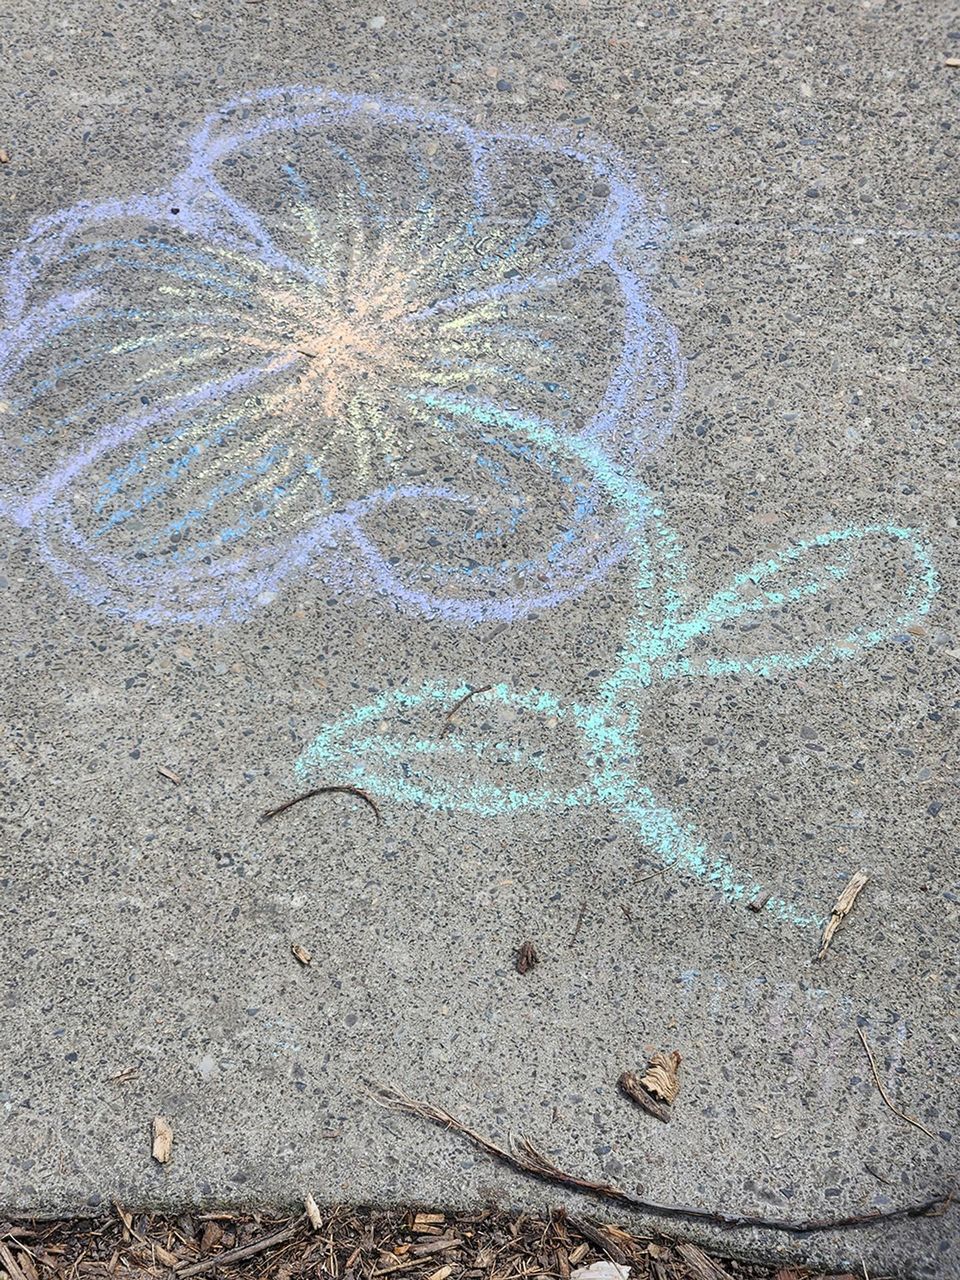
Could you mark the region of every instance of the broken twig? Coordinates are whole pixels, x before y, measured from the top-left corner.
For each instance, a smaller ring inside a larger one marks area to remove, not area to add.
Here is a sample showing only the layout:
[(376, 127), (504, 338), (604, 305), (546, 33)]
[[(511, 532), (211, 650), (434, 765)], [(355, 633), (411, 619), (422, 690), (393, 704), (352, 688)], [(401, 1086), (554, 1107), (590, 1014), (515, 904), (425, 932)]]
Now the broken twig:
[(857, 1031), (868, 1058), (875, 1083), (883, 1101), (891, 1112), (907, 1123), (920, 1130), (930, 1137), (936, 1139), (937, 1135), (921, 1123), (917, 1118), (913, 1117), (896, 1107), (890, 1098), (881, 1080), (874, 1056), (862, 1028), (858, 1027)]
[(300, 1231), (302, 1218), (292, 1224), (253, 1243), (216, 1254), (202, 1261), (177, 1270), (174, 1275), (184, 1280), (230, 1263), (246, 1259), (293, 1238)]
[(825, 927), (819, 952), (816, 958), (818, 962), (823, 959), (841, 922), (851, 910), (857, 897), (868, 881), (868, 876), (862, 871), (857, 871), (850, 880), (838, 898), (832, 910), (830, 919)]
[(465, 1125), (444, 1109), (431, 1104), (417, 1101), (392, 1088), (368, 1081), (368, 1087), (381, 1104), (395, 1111), (412, 1115), (460, 1135), (487, 1154), (526, 1174), (554, 1183), (618, 1202), (631, 1208), (665, 1217), (694, 1219), (728, 1227), (752, 1227), (801, 1235), (815, 1232), (851, 1228), (885, 1221), (923, 1216), (949, 1202), (952, 1192), (939, 1192), (922, 1201), (894, 1208), (828, 1218), (795, 1221), (704, 1209), (642, 1199), (614, 1185), (580, 1177), (562, 1170), (544, 1155), (527, 1139), (520, 1137), (512, 1138), (509, 1150), (500, 1146)]
[(350, 784), (341, 784), (324, 786), (312, 789), (281, 804), (276, 807), (261, 814), (260, 820), (265, 821), (277, 816), (299, 803), (320, 795), (338, 793), (352, 795), (360, 799), (372, 809), (379, 823), (381, 819), (379, 808), (369, 794), (360, 788)]

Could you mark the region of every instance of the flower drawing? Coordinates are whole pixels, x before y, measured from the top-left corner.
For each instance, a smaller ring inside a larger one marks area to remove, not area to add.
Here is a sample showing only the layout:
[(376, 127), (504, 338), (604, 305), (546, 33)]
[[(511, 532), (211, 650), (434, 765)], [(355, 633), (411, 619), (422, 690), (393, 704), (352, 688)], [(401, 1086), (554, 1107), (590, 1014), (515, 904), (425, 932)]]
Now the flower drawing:
[[(185, 626), (241, 621), (299, 579), (314, 577), (339, 594), (375, 595), (400, 609), (452, 624), (508, 623), (577, 598), (616, 566), (633, 591), (615, 659), (590, 696), (575, 702), (548, 688), (499, 684), (481, 694), (492, 729), (475, 734), (439, 719), (471, 690), (443, 676), (399, 687), (345, 711), (321, 729), (295, 765), (298, 778), (359, 786), (386, 801), (486, 816), (602, 805), (650, 850), (734, 902), (757, 891), (748, 870), (715, 855), (686, 818), (658, 797), (644, 770), (641, 727), (648, 702), (673, 682), (765, 677), (849, 659), (905, 631), (929, 610), (939, 582), (919, 533), (889, 520), (807, 532), (707, 589), (656, 498), (640, 482), (640, 464), (664, 443), (678, 415), (685, 370), (675, 333), (650, 296), (665, 221), (651, 184), (598, 144), (474, 124), (434, 111), (314, 87), (266, 89), (211, 113), (192, 140), (184, 167), (165, 190), (81, 205), (38, 221), (8, 263), (0, 344), (0, 513), (33, 538), (44, 563), (70, 592), (118, 619)], [(793, 925), (818, 922), (812, 906), (773, 893), (765, 908)]]
[(380, 593), (404, 608), (456, 623), (516, 619), (577, 595), (627, 554), (627, 541), (605, 495), (573, 454), (564, 459), (497, 427), (496, 413), (521, 414), (594, 445), (623, 466), (651, 452), (671, 430), (684, 375), (674, 332), (652, 303), (647, 285), (662, 219), (618, 158), (602, 150), (512, 131), (487, 132), (445, 115), (314, 88), (267, 90), (214, 112), (193, 139), (185, 168), (163, 192), (77, 206), (37, 222), (8, 265), (0, 359), (0, 512), (34, 534), (44, 561), (74, 594), (120, 618), (184, 624), (237, 620), (272, 600), (292, 575), (316, 574), (337, 590)]

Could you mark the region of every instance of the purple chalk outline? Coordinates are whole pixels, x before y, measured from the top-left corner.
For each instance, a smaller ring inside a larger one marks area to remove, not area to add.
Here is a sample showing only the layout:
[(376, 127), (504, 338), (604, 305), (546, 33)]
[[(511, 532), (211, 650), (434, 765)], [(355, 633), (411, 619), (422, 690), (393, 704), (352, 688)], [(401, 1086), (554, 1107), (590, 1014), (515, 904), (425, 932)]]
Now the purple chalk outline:
[[(439, 299), (407, 323), (570, 281), (592, 266), (606, 264), (620, 286), (624, 319), (619, 358), (600, 400), (579, 431), (597, 445), (633, 462), (654, 450), (670, 432), (679, 409), (686, 374), (676, 335), (649, 297), (647, 279), (653, 271), (658, 247), (669, 239), (661, 206), (650, 206), (621, 158), (603, 146), (511, 129), (481, 130), (447, 114), (318, 87), (286, 85), (235, 99), (207, 116), (190, 144), (187, 165), (164, 192), (78, 205), (37, 220), (9, 260), (3, 288), (0, 345), (0, 399), (28, 361), (94, 305), (98, 291), (86, 287), (42, 295), (43, 273), (64, 256), (72, 241), (92, 228), (149, 222), (323, 287), (324, 274), (280, 249), (255, 211), (225, 188), (217, 169), (228, 156), (279, 134), (323, 131), (342, 122), (403, 127), (417, 139), (444, 136), (462, 144), (471, 159), (474, 209), (483, 218), (493, 201), (489, 170), (499, 157), (518, 152), (570, 159), (606, 186), (605, 205), (559, 254), (519, 277)], [(292, 574), (308, 571), (382, 593), (403, 607), (456, 624), (515, 620), (570, 599), (604, 576), (627, 552), (627, 541), (613, 514), (592, 554), (574, 545), (559, 565), (551, 564), (528, 591), (517, 593), (511, 568), (490, 571), (485, 599), (442, 595), (408, 586), (363, 524), (392, 501), (470, 503), (473, 496), (434, 486), (394, 485), (320, 516), (312, 526), (279, 543), (225, 556), (206, 565), (157, 566), (102, 552), (74, 526), (70, 495), (96, 461), (134, 438), (149, 437), (156, 427), (281, 376), (295, 360), (291, 355), (201, 383), (149, 410), (123, 414), (59, 456), (34, 482), (0, 489), (0, 513), (35, 534), (45, 562), (76, 595), (114, 615), (158, 624), (238, 621), (273, 598)], [(641, 403), (631, 403), (639, 378), (650, 390)]]

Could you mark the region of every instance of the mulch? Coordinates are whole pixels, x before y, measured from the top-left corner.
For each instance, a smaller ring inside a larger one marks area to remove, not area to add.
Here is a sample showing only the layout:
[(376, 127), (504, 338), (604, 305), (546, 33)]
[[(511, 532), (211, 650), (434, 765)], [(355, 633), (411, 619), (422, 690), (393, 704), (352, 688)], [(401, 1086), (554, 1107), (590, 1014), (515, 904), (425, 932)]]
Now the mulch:
[[(409, 1280), (576, 1280), (576, 1270), (602, 1260), (630, 1267), (630, 1280), (801, 1280), (814, 1274), (803, 1269), (768, 1267), (710, 1257), (691, 1243), (659, 1236), (639, 1236), (557, 1210), (548, 1216), (492, 1210), (470, 1213), (408, 1210), (321, 1209), (318, 1229), (302, 1214), (287, 1217), (263, 1213), (194, 1212), (171, 1216), (131, 1212), (119, 1207), (102, 1218), (0, 1222), (0, 1280), (95, 1280), (99, 1277), (167, 1280), (206, 1276), (224, 1280), (292, 1280), (299, 1277), (332, 1280), (383, 1280), (395, 1274)], [(847, 1274), (832, 1280), (863, 1280)]]

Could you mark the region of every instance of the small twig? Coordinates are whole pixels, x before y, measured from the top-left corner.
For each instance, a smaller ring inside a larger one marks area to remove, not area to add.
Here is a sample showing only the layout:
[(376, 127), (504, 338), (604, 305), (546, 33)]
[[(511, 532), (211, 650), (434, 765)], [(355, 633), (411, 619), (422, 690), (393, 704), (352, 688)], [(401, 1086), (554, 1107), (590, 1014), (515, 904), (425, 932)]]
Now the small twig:
[(666, 863), (661, 867), (639, 879), (635, 884), (640, 884), (662, 875), (668, 870), (672, 864)]
[(442, 737), (452, 728), (452, 718), (461, 707), (471, 698), (480, 694), (491, 690), (493, 686), (488, 684), (477, 688), (468, 690), (463, 696), (459, 698), (447, 712), (442, 723), (439, 736)]
[(704, 1209), (642, 1199), (614, 1185), (580, 1177), (562, 1170), (523, 1137), (512, 1138), (510, 1149), (503, 1148), (462, 1123), (446, 1110), (429, 1103), (419, 1102), (396, 1090), (368, 1081), (368, 1087), (381, 1104), (395, 1111), (412, 1115), (460, 1135), (487, 1154), (526, 1174), (563, 1186), (611, 1200), (646, 1213), (667, 1217), (693, 1219), (727, 1227), (751, 1227), (800, 1235), (870, 1225), (878, 1222), (923, 1216), (949, 1202), (953, 1191), (937, 1193), (922, 1201), (893, 1208), (828, 1218), (797, 1221)]
[(372, 809), (379, 823), (381, 819), (379, 808), (369, 794), (360, 788), (349, 784), (323, 786), (312, 789), (285, 802), (261, 814), (260, 821), (265, 821), (277, 816), (294, 806), (313, 797), (326, 794), (339, 793), (352, 795), (362, 800)]
[(262, 1237), (251, 1244), (222, 1252), (197, 1263), (176, 1270), (175, 1275), (184, 1280), (229, 1263), (237, 1262), (256, 1255), (267, 1249), (291, 1239), (300, 1232), (302, 1219), (297, 1219), (295, 1222), (268, 1236)]
[(868, 1042), (862, 1029), (858, 1027), (857, 1031), (868, 1058), (875, 1083), (882, 1098), (889, 1110), (907, 1123), (920, 1130), (935, 1140), (938, 1136), (927, 1128), (917, 1119), (909, 1115), (896, 1107), (890, 1098), (881, 1080), (874, 1057)]
[(579, 934), (583, 921), (587, 904), (586, 900), (582, 900), (579, 912), (569, 945), (572, 947), (575, 943)]

